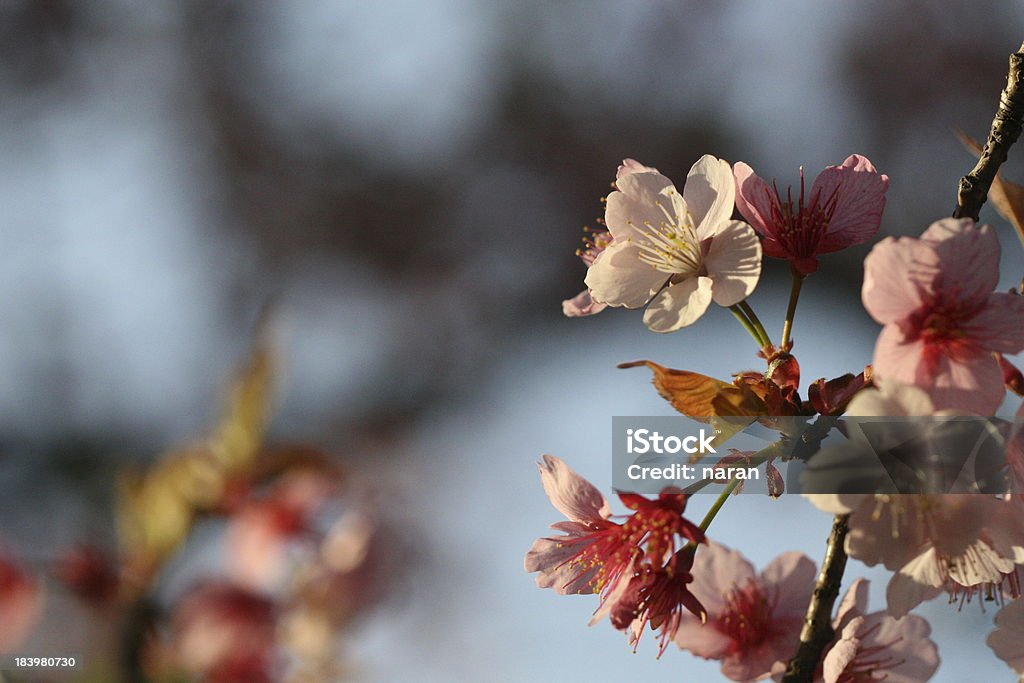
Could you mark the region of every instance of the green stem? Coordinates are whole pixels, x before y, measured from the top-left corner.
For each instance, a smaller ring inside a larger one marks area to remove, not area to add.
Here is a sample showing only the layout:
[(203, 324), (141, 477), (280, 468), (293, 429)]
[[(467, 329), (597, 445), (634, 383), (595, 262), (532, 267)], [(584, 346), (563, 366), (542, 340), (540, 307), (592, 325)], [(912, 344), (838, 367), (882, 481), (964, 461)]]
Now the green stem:
[(747, 331), (760, 348), (764, 347), (765, 343), (763, 339), (755, 326), (747, 317), (739, 304), (728, 307), (729, 309), (740, 323)]
[(805, 277), (794, 269), (792, 271), (792, 285), (782, 335), (780, 346), (784, 351), (789, 344), (793, 323), (803, 281)]
[(762, 347), (772, 345), (770, 337), (765, 328), (752, 308), (746, 299), (738, 304), (745, 313), (759, 334), (762, 340)]
[(711, 523), (714, 519), (729, 497), (741, 482), (741, 479), (732, 479), (719, 495), (699, 525), (702, 531), (707, 531)]

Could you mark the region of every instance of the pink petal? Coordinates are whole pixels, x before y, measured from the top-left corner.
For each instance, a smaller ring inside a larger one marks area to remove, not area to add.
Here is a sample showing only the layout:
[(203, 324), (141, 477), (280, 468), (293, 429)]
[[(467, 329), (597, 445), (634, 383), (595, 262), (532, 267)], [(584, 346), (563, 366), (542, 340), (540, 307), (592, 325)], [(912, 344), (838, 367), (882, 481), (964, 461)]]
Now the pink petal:
[(841, 630), (839, 639), (827, 652), (823, 661), (823, 683), (837, 683), (840, 679), (848, 666), (853, 663), (860, 648), (860, 640), (856, 637), (856, 633), (863, 623), (864, 617), (857, 617)]
[[(567, 543), (565, 538), (555, 538), (540, 538), (535, 541), (524, 558), (524, 569), (529, 573), (537, 572), (536, 585), (541, 588), (553, 588), (558, 594), (591, 594), (597, 592), (595, 588), (600, 567), (596, 566), (583, 570), (568, 561), (593, 541), (582, 541), (575, 543)], [(571, 538), (582, 536), (585, 530), (581, 528), (567, 536)]]
[(1024, 599), (1018, 599), (1004, 606), (997, 614), (995, 618), (996, 629), (989, 634), (986, 642), (995, 654), (1019, 674), (1024, 674)]
[(712, 294), (714, 302), (722, 306), (731, 306), (745, 299), (754, 291), (760, 276), (762, 261), (762, 255), (760, 241), (751, 227), (746, 223), (738, 221), (731, 221), (712, 238), (710, 247), (704, 261), (708, 276), (713, 280)]
[(888, 614), (895, 618), (903, 617), (922, 602), (935, 598), (942, 592), (943, 578), (938, 558), (934, 548), (930, 547), (895, 573), (887, 587)]
[(681, 648), (689, 651), (696, 656), (708, 659), (722, 659), (733, 645), (732, 639), (722, 633), (709, 624), (703, 624), (691, 615), (684, 614), (676, 633), (675, 642)]
[(924, 344), (922, 340), (906, 341), (902, 332), (896, 324), (887, 324), (882, 330), (876, 342), (873, 361), (873, 372), (886, 383), (898, 383), (913, 385), (920, 379), (925, 382), (928, 377), (923, 377), (920, 369), (923, 364)]
[(617, 169), (616, 180), (617, 181), (628, 175), (635, 173), (643, 173), (647, 172), (654, 173), (659, 173), (656, 168), (646, 166), (633, 159), (625, 159)]
[(594, 300), (612, 306), (623, 306), (629, 308), (639, 308), (647, 304), (668, 278), (668, 274), (656, 270), (640, 260), (637, 248), (629, 240), (621, 242), (615, 242), (602, 252), (588, 270), (585, 281)]
[(946, 218), (932, 224), (921, 236), (921, 240), (931, 244), (940, 259), (940, 272), (935, 282), (935, 289), (945, 292), (963, 305), (977, 309), (985, 304), (998, 283), (999, 275), (1000, 247), (996, 234), (989, 225), (976, 226), (971, 219)]
[(586, 524), (602, 522), (611, 516), (610, 507), (600, 491), (570, 468), (561, 459), (545, 454), (538, 466), (543, 487), (553, 506), (570, 520)]
[(563, 314), (567, 317), (581, 317), (593, 315), (599, 313), (605, 309), (608, 305), (594, 301), (589, 290), (584, 290), (571, 299), (563, 300), (562, 305)]
[(850, 416), (873, 417), (918, 416), (932, 416), (935, 411), (934, 405), (926, 392), (917, 387), (895, 381), (875, 379), (876, 389), (861, 390), (849, 403), (845, 414)]
[(736, 584), (741, 584), (755, 577), (755, 568), (739, 551), (733, 550), (712, 541), (698, 547), (695, 558), (692, 573), (694, 580), (690, 585), (690, 590), (705, 607), (709, 615), (709, 622), (721, 613), (724, 605), (723, 598)]
[(923, 386), (931, 398), (937, 410), (949, 410), (976, 415), (987, 416), (993, 415), (1003, 401), (1005, 393), (1001, 370), (996, 359), (992, 353), (976, 349), (961, 354), (958, 358), (941, 357), (938, 366), (929, 378), (919, 377), (919, 385), (923, 384), (926, 379), (931, 381), (931, 386)]
[(938, 274), (939, 258), (934, 249), (927, 244), (912, 238), (887, 238), (876, 244), (864, 262), (865, 272), (862, 293), (862, 301), (869, 314), (879, 323), (886, 324), (902, 320), (920, 308), (923, 302), (922, 293), (932, 291), (932, 283)]
[(660, 291), (647, 307), (643, 319), (646, 326), (653, 331), (661, 333), (672, 332), (692, 324), (703, 315), (711, 302), (713, 281), (707, 277), (699, 276), (689, 278), (680, 283), (671, 285)]
[(919, 683), (929, 680), (935, 673), (939, 664), (938, 650), (934, 642), (929, 639), (931, 630), (927, 620), (912, 614), (897, 620), (880, 611), (866, 616), (857, 632), (860, 642), (860, 649), (865, 655), (865, 659), (877, 662), (873, 677), (877, 680), (884, 680), (888, 683)]
[(995, 293), (990, 295), (983, 309), (962, 327), (963, 332), (979, 346), (985, 349), (1002, 353), (1013, 354), (1024, 351), (1024, 296), (1012, 293)]
[(874, 236), (878, 231), (885, 204), (885, 195), (888, 185), (888, 176), (878, 174), (869, 160), (859, 155), (851, 155), (839, 166), (830, 166), (820, 173), (811, 188), (810, 197), (812, 202), (816, 196), (821, 204), (835, 196), (835, 208), (828, 226), (828, 231), (818, 248), (818, 253), (827, 253), (865, 242)]
[(702, 240), (715, 234), (732, 216), (735, 200), (735, 185), (732, 172), (728, 163), (709, 155), (704, 155), (690, 168), (683, 191), (683, 198), (695, 226), (698, 238)]
[(816, 573), (815, 563), (803, 553), (795, 552), (787, 552), (776, 557), (761, 573), (761, 581), (767, 593), (775, 593), (777, 601), (774, 613), (776, 618), (792, 615), (802, 618), (806, 611), (813, 587)]
[(774, 189), (756, 174), (750, 166), (743, 162), (737, 162), (733, 168), (733, 172), (736, 185), (736, 194), (735, 199), (737, 208), (744, 217), (762, 236), (773, 238), (776, 227), (772, 222), (773, 206), (778, 200)]
[(674, 186), (669, 179), (657, 172), (631, 172), (623, 175), (616, 180), (618, 190), (609, 194), (606, 204), (605, 219), (606, 225), (615, 241), (639, 237), (641, 228), (648, 224), (657, 227), (666, 221), (666, 216), (658, 205), (670, 205), (670, 193), (676, 193)]
[(842, 630), (851, 620), (866, 613), (868, 606), (869, 581), (858, 577), (848, 589), (839, 605), (834, 622), (834, 628), (838, 631)]

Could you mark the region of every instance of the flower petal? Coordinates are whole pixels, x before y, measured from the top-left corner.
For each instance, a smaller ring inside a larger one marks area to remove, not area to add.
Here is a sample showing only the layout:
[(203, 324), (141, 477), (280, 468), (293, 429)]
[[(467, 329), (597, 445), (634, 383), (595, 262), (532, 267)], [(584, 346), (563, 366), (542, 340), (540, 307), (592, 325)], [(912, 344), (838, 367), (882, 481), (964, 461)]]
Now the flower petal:
[[(928, 392), (937, 410), (949, 410), (983, 416), (993, 415), (1005, 398), (1005, 387), (998, 362), (992, 353), (981, 349), (973, 349), (960, 354), (955, 358), (945, 356), (939, 359), (939, 363), (929, 378), (919, 377), (918, 383)], [(930, 380), (930, 387), (925, 381)]]
[(609, 194), (606, 204), (605, 219), (606, 225), (615, 241), (639, 237), (640, 233), (637, 227), (646, 225), (659, 226), (667, 219), (661, 207), (671, 203), (665, 201), (670, 193), (675, 193), (674, 185), (668, 178), (655, 171), (645, 172), (635, 171), (621, 174), (616, 181), (617, 190)]
[(986, 349), (1002, 353), (1013, 354), (1024, 351), (1024, 300), (1024, 296), (1013, 293), (994, 293), (989, 296), (987, 304), (980, 312), (963, 325), (962, 330), (979, 345)]
[(1024, 599), (1018, 599), (1006, 605), (996, 614), (995, 621), (996, 629), (989, 634), (986, 642), (995, 654), (1019, 674), (1024, 674)]
[(737, 162), (733, 168), (736, 190), (735, 202), (740, 212), (750, 223), (756, 231), (766, 238), (774, 239), (774, 224), (772, 220), (774, 205), (778, 203), (776, 192), (763, 179), (756, 175), (752, 168), (744, 162)]
[[(734, 585), (741, 584), (755, 577), (755, 568), (739, 551), (728, 548), (712, 541), (698, 547), (691, 573), (694, 579), (690, 586), (690, 591), (705, 607), (711, 621), (724, 610), (724, 596), (730, 592)], [(684, 648), (685, 644), (679, 641)]]
[(751, 226), (741, 221), (729, 221), (712, 239), (710, 247), (704, 261), (708, 276), (713, 280), (712, 294), (714, 302), (722, 306), (731, 306), (747, 298), (754, 290), (759, 280), (762, 263), (762, 254), (760, 241)]
[(761, 573), (761, 580), (769, 594), (773, 591), (777, 600), (773, 615), (776, 619), (789, 615), (804, 616), (813, 589), (816, 572), (815, 562), (801, 552), (786, 552), (774, 558)]
[(845, 628), (841, 630), (839, 639), (827, 652), (823, 660), (823, 683), (838, 683), (846, 669), (855, 659), (860, 647), (860, 641), (856, 636), (856, 631), (860, 628), (864, 621), (863, 617), (857, 617)]
[(876, 342), (873, 360), (873, 372), (886, 383), (901, 383), (907, 385), (917, 384), (919, 379), (927, 381), (919, 370), (923, 366), (924, 343), (920, 339), (909, 341), (905, 340), (904, 335), (896, 324), (887, 324), (882, 330)]
[(934, 283), (935, 288), (946, 293), (962, 304), (974, 308), (980, 308), (985, 304), (998, 283), (999, 275), (1000, 247), (996, 233), (987, 225), (976, 226), (971, 219), (960, 219), (946, 218), (932, 224), (921, 236), (921, 240), (931, 244), (939, 258), (940, 272)]
[(732, 217), (735, 200), (735, 183), (732, 171), (728, 163), (709, 155), (704, 155), (690, 168), (683, 191), (683, 199), (693, 221), (698, 238), (702, 240), (715, 234)]
[(690, 651), (693, 655), (708, 659), (722, 659), (733, 645), (732, 639), (719, 631), (709, 624), (703, 624), (692, 615), (684, 614), (681, 619), (676, 633), (675, 642), (682, 649)]
[(935, 549), (930, 547), (901, 568), (898, 572), (894, 574), (887, 587), (888, 614), (895, 618), (902, 618), (918, 605), (937, 596), (942, 592), (943, 578)]
[(816, 196), (820, 204), (827, 202), (834, 196), (835, 207), (824, 238), (818, 247), (817, 253), (827, 253), (865, 242), (878, 232), (885, 203), (885, 196), (889, 180), (887, 176), (879, 174), (867, 158), (855, 154), (850, 156), (839, 166), (829, 166), (819, 174), (812, 186), (810, 196), (812, 202)]
[(864, 390), (857, 393), (848, 405), (845, 415), (863, 417), (930, 416), (934, 414), (935, 408), (927, 393), (919, 388), (908, 384), (877, 378), (874, 383), (877, 388)]
[(886, 324), (905, 319), (923, 305), (922, 293), (931, 291), (933, 282), (938, 274), (939, 256), (930, 245), (913, 238), (894, 239), (890, 237), (878, 242), (864, 261), (865, 272), (862, 293), (862, 301), (869, 314), (879, 323)]
[(563, 314), (567, 317), (581, 317), (593, 315), (599, 313), (605, 309), (607, 305), (594, 301), (589, 290), (584, 290), (571, 299), (563, 300), (562, 305)]
[(839, 605), (833, 625), (836, 631), (840, 631), (855, 618), (863, 615), (867, 612), (868, 602), (869, 580), (857, 577), (848, 589)]
[(673, 332), (693, 323), (703, 315), (711, 302), (713, 281), (708, 277), (700, 276), (690, 278), (680, 283), (671, 285), (657, 293), (646, 310), (643, 319), (646, 326), (653, 331), (661, 333)]
[(596, 565), (583, 569), (569, 561), (593, 541), (585, 540), (574, 543), (570, 541), (583, 535), (588, 531), (581, 525), (574, 530), (567, 529), (563, 525), (562, 530), (567, 532), (567, 536), (563, 537), (537, 539), (528, 551), (524, 559), (524, 569), (529, 573), (537, 572), (536, 585), (541, 588), (553, 588), (557, 594), (589, 594), (596, 593), (597, 579), (601, 567)]
[(623, 306), (629, 308), (639, 308), (647, 304), (668, 279), (668, 274), (658, 271), (639, 260), (639, 251), (629, 240), (621, 242), (616, 241), (601, 253), (587, 272), (585, 283), (589, 289), (594, 300), (612, 306)]
[(617, 169), (616, 180), (617, 181), (628, 175), (635, 173), (642, 173), (646, 172), (655, 173), (659, 173), (657, 169), (652, 167), (648, 167), (640, 163), (633, 159), (625, 159)]
[(553, 506), (569, 520), (584, 523), (600, 522), (609, 518), (612, 514), (608, 503), (599, 490), (570, 468), (561, 459), (545, 454), (538, 466), (543, 487)]

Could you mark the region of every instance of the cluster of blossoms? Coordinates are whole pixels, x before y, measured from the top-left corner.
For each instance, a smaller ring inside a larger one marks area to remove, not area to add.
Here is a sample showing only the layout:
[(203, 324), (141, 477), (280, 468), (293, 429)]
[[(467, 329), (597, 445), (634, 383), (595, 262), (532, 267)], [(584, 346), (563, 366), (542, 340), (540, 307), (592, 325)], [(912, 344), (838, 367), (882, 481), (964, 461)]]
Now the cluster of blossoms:
[[(1005, 356), (1024, 352), (1024, 298), (1018, 291), (998, 292), (1000, 246), (993, 228), (967, 219), (939, 219), (918, 238), (885, 238), (866, 257), (862, 296), (865, 309), (882, 327), (871, 364), (862, 372), (810, 383), (802, 400), (799, 371), (790, 334), (802, 282), (820, 270), (820, 256), (871, 240), (879, 230), (889, 181), (864, 156), (852, 155), (841, 164), (824, 169), (807, 191), (801, 169), (798, 191), (781, 192), (746, 165), (704, 156), (693, 165), (681, 192), (657, 170), (628, 159), (619, 167), (600, 230), (591, 233), (579, 255), (587, 267), (584, 292), (562, 303), (567, 317), (591, 316), (609, 307), (644, 308), (643, 323), (654, 332), (673, 332), (697, 322), (713, 302), (732, 311), (755, 340), (766, 370), (739, 372), (731, 383), (642, 361), (620, 367), (649, 366), (657, 389), (679, 412), (696, 419), (741, 415), (782, 431), (777, 416), (803, 416), (824, 422), (840, 416), (993, 416), (1009, 389), (1022, 392), (1024, 377)], [(720, 660), (723, 674), (734, 681), (786, 680), (796, 662), (817, 573), (813, 561), (798, 553), (781, 554), (760, 573), (741, 555), (704, 535), (738, 481), (726, 488), (698, 527), (684, 517), (688, 496), (670, 487), (654, 499), (620, 491), (619, 498), (633, 513), (618, 523), (601, 493), (555, 457), (545, 455), (540, 466), (543, 486), (553, 505), (570, 520), (552, 525), (561, 535), (538, 539), (526, 556), (525, 569), (537, 573), (537, 585), (564, 594), (595, 594), (600, 597), (592, 623), (607, 615), (634, 647), (648, 624), (660, 633), (659, 657), (671, 641), (701, 658)], [(1002, 603), (988, 642), (995, 654), (1024, 675), (1024, 598), (1020, 598), (1020, 567), (1024, 562), (1024, 432), (1019, 425), (1001, 427), (1009, 489), (1001, 494), (806, 494), (813, 504), (843, 520), (842, 551), (867, 565), (882, 565), (892, 572), (885, 611), (867, 613), (867, 582), (855, 580), (838, 608), (812, 677), (829, 682), (861, 680), (927, 681), (940, 662), (926, 622), (910, 610), (942, 593), (959, 606), (977, 597)], [(761, 276), (763, 254), (787, 261), (794, 283), (780, 343), (775, 345), (747, 301)], [(771, 496), (782, 495), (783, 483), (769, 456), (763, 457)], [(757, 453), (728, 456), (751, 462)]]
[(44, 584), (54, 603), (67, 607), (72, 596), (84, 607), (80, 616), (104, 625), (125, 623), (124, 642), (106, 643), (107, 628), (97, 628), (93, 660), (99, 666), (110, 648), (110, 660), (130, 663), (134, 670), (125, 679), (161, 682), (256, 683), (340, 680), (349, 668), (343, 645), (353, 622), (382, 600), (404, 544), (393, 526), (383, 519), (368, 485), (341, 469), (334, 459), (313, 448), (296, 444), (270, 447), (263, 443), (271, 369), (263, 344), (258, 344), (233, 384), (223, 418), (210, 435), (169, 452), (145, 472), (125, 484), (118, 519), (121, 531), (116, 548), (108, 550), (89, 543), (75, 546), (31, 571), (4, 550), (0, 550), (0, 654), (25, 651), (36, 625), (57, 615), (44, 613)]

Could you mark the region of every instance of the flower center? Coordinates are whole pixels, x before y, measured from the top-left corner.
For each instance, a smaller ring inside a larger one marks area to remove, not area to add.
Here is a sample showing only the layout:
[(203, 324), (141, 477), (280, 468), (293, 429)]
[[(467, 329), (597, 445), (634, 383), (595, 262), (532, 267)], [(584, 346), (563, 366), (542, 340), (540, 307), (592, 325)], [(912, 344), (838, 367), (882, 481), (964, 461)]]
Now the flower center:
[[(903, 637), (898, 637), (887, 643), (870, 646), (860, 646), (853, 661), (849, 663), (838, 678), (836, 683), (857, 683), (869, 681), (881, 681), (888, 677), (887, 671), (903, 664), (905, 661), (887, 653), (890, 648), (901, 641)], [(858, 633), (857, 636), (862, 642), (878, 630), (880, 625), (876, 624), (863, 633)]]
[(646, 220), (641, 225), (630, 223), (642, 236), (634, 242), (640, 252), (639, 259), (656, 270), (674, 275), (691, 276), (700, 270), (703, 256), (696, 234), (692, 219), (688, 211), (679, 217), (661, 202), (657, 200), (656, 204), (662, 214), (662, 220), (656, 225)]
[(777, 188), (773, 183), (776, 201), (772, 202), (772, 211), (771, 222), (780, 228), (775, 236), (791, 256), (808, 257), (814, 256), (821, 241), (826, 234), (837, 204), (838, 188), (827, 197), (822, 197), (818, 191), (807, 200), (805, 196), (805, 184), (803, 168), (800, 168), (800, 191), (795, 203), (792, 194), (792, 189), (787, 190), (787, 197), (784, 202)]
[(759, 644), (770, 634), (772, 616), (776, 602), (767, 598), (753, 580), (749, 579), (745, 584), (735, 586), (725, 599), (725, 609), (715, 622), (715, 628), (733, 641), (732, 651), (740, 651)]

